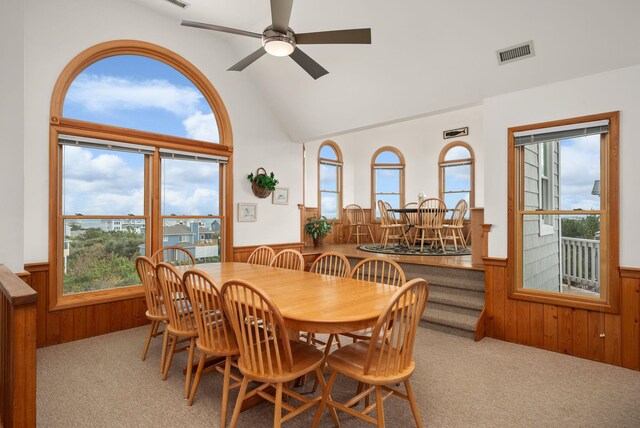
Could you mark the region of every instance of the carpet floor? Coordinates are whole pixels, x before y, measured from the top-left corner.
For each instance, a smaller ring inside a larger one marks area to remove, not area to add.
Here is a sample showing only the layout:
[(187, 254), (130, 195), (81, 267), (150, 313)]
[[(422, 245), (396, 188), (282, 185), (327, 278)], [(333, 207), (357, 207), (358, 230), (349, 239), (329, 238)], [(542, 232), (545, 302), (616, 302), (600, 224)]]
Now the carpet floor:
[[(487, 338), (478, 342), (421, 328), (418, 333), (414, 355), (417, 367), (412, 382), (424, 424), (433, 427), (640, 427), (640, 372)], [(181, 373), (187, 353), (177, 354), (167, 380), (163, 382), (159, 372), (160, 339), (153, 340), (146, 362), (139, 357), (147, 329), (142, 327), (65, 344), (39, 349), (37, 356), (37, 425), (45, 427), (218, 427), (220, 411), (221, 375), (212, 373), (204, 376), (193, 406), (189, 408), (182, 396), (184, 378)], [(385, 404), (385, 418), (389, 427), (415, 426), (408, 403), (393, 396)], [(239, 426), (256, 428), (272, 426), (273, 406), (264, 402), (240, 415)], [(356, 388), (353, 381), (339, 377), (334, 388), (334, 399), (343, 398)], [(313, 416), (313, 409), (285, 424), (290, 427), (309, 427)], [(369, 426), (343, 413), (338, 413), (343, 427)], [(325, 411), (320, 426), (331, 427), (333, 423)], [(229, 420), (237, 392), (230, 394)], [(309, 392), (310, 383), (302, 389)]]

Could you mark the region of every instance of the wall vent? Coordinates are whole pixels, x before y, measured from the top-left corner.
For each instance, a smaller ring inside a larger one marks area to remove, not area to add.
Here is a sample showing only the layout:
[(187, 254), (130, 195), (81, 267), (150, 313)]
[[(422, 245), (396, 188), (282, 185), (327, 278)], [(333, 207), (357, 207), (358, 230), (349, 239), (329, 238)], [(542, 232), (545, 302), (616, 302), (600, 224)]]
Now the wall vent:
[(187, 8), (190, 4), (181, 0), (166, 0), (166, 1), (175, 5), (183, 9)]
[(532, 40), (518, 45), (496, 51), (497, 55), (498, 61), (500, 65), (508, 63), (522, 59), (534, 56), (535, 54)]

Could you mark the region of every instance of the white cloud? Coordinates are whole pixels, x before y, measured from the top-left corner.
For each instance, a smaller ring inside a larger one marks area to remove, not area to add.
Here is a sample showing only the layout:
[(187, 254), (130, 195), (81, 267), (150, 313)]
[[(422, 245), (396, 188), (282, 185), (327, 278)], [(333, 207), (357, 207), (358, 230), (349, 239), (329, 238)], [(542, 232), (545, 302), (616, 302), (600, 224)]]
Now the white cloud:
[(600, 200), (598, 196), (591, 195), (592, 188), (595, 180), (600, 179), (600, 136), (591, 136), (562, 141), (561, 146), (560, 172), (561, 178), (561, 209), (568, 209), (580, 208), (585, 209), (599, 209)]
[(219, 139), (218, 130), (214, 115), (213, 113), (205, 114), (199, 111), (197, 111), (182, 121), (182, 123), (187, 133), (187, 137), (193, 139), (218, 143)]
[(165, 80), (158, 79), (135, 81), (118, 77), (99, 75), (88, 75), (82, 74), (75, 79), (67, 94), (66, 99), (80, 104), (86, 109), (93, 112), (108, 112), (114, 110), (136, 110), (152, 108), (162, 109), (181, 117), (187, 117), (196, 111), (203, 98), (202, 94), (193, 88), (174, 85)]

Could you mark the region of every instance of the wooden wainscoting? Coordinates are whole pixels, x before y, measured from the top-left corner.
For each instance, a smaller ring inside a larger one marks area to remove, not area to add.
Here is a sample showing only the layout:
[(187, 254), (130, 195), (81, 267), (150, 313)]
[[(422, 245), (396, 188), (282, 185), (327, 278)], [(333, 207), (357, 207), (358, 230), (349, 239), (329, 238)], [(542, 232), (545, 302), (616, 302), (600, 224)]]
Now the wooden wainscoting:
[(36, 343), (38, 348), (86, 338), (140, 326), (149, 323), (145, 316), (146, 306), (144, 297), (140, 297), (124, 300), (100, 304), (96, 304), (67, 309), (52, 311), (48, 310), (49, 276), (49, 264), (45, 263), (25, 264), (25, 270), (31, 274), (29, 284), (39, 295), (37, 303), (37, 332)]
[(486, 310), (485, 336), (616, 365), (640, 371), (640, 268), (620, 268), (621, 300), (620, 314), (610, 314), (597, 311), (578, 309), (561, 306), (510, 299), (507, 292), (510, 279), (508, 275), (507, 259), (485, 258)]

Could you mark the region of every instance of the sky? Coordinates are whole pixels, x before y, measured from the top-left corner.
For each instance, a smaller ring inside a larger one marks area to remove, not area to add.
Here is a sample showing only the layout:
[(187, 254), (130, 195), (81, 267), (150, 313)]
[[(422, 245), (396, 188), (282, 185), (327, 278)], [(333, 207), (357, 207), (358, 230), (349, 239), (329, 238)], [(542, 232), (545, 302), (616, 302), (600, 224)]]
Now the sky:
[(581, 208), (587, 210), (600, 208), (600, 197), (591, 193), (595, 180), (600, 180), (600, 134), (591, 136), (560, 140), (560, 210), (570, 210)]
[(131, 55), (120, 55), (103, 59), (92, 64), (80, 73), (71, 85), (66, 96), (63, 111), (64, 117), (200, 140), (219, 143), (218, 128), (211, 108), (202, 94), (184, 75), (164, 63), (147, 57)]

